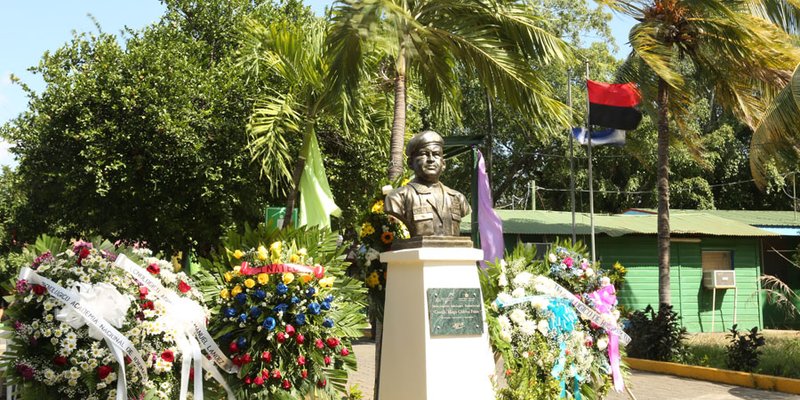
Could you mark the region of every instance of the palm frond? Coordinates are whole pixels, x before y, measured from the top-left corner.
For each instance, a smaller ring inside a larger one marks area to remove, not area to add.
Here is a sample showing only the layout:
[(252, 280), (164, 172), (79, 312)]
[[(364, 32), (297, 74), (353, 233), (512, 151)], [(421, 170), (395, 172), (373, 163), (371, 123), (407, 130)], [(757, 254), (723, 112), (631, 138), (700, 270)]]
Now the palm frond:
[(752, 136), (750, 146), (750, 163), (751, 173), (757, 186), (762, 189), (766, 186), (769, 173), (766, 168), (774, 163), (786, 170), (795, 170), (800, 162), (800, 132), (797, 128), (800, 124), (800, 65), (793, 73), (791, 83), (781, 91), (767, 110), (764, 117), (758, 125)]
[(302, 119), (302, 105), (297, 103), (294, 97), (290, 94), (277, 93), (257, 101), (246, 128), (250, 138), (251, 161), (260, 163), (262, 176), (269, 176), (270, 188), (275, 194), (280, 191), (283, 183), (291, 179), (290, 167), (292, 160), (292, 156), (286, 136), (299, 133), (301, 129)]

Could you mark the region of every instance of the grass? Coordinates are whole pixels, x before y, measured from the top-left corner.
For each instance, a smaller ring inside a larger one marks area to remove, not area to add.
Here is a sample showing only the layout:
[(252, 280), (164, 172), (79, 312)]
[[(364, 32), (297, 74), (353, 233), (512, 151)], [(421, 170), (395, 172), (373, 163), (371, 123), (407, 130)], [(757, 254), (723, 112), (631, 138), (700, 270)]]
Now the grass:
[[(767, 341), (762, 350), (759, 365), (754, 372), (769, 375), (800, 379), (800, 331), (790, 331), (766, 330), (762, 333)], [(690, 353), (688, 364), (724, 369), (728, 369), (726, 363), (727, 354), (726, 347), (731, 340), (723, 333), (697, 333), (690, 335), (686, 342)]]

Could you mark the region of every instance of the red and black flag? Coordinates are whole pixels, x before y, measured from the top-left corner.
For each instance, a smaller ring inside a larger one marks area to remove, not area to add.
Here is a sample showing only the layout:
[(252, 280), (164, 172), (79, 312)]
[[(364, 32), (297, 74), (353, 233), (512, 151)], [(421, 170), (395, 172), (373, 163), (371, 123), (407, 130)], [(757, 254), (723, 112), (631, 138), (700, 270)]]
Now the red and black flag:
[(641, 102), (641, 96), (634, 83), (614, 84), (603, 83), (587, 80), (587, 86), (590, 105), (590, 124), (610, 128), (625, 130), (634, 130), (641, 121), (642, 115), (635, 107)]

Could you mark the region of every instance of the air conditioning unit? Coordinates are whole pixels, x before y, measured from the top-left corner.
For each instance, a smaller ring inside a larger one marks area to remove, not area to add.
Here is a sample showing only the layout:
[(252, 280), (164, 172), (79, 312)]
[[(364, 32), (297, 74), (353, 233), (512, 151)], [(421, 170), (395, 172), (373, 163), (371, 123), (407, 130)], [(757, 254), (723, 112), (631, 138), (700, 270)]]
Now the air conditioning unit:
[(719, 289), (736, 288), (735, 270), (708, 270), (703, 272), (703, 287), (711, 289)]

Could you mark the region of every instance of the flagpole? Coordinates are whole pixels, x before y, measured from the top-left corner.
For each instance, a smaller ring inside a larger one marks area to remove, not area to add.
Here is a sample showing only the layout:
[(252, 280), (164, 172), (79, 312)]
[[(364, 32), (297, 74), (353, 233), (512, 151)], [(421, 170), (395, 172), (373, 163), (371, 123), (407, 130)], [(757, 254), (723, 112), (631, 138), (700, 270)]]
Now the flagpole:
[[(590, 217), (591, 252), (591, 257), (593, 265), (596, 261), (595, 236), (593, 197), (593, 185), (592, 162), (592, 132), (590, 120), (590, 103), (588, 95), (588, 87), (587, 88), (587, 136), (588, 134), (587, 143), (588, 169), (589, 191)], [(585, 63), (586, 67), (586, 76), (587, 84), (588, 86), (589, 73), (589, 63), (588, 59)]]
[(570, 194), (571, 216), (572, 245), (576, 244), (575, 213), (575, 188), (574, 165), (574, 156), (573, 143), (574, 141), (571, 127), (573, 110), (571, 84), (570, 80), (571, 76), (571, 69), (568, 69), (567, 74), (568, 104), (570, 115), (570, 126), (568, 129), (569, 139), (570, 165)]

